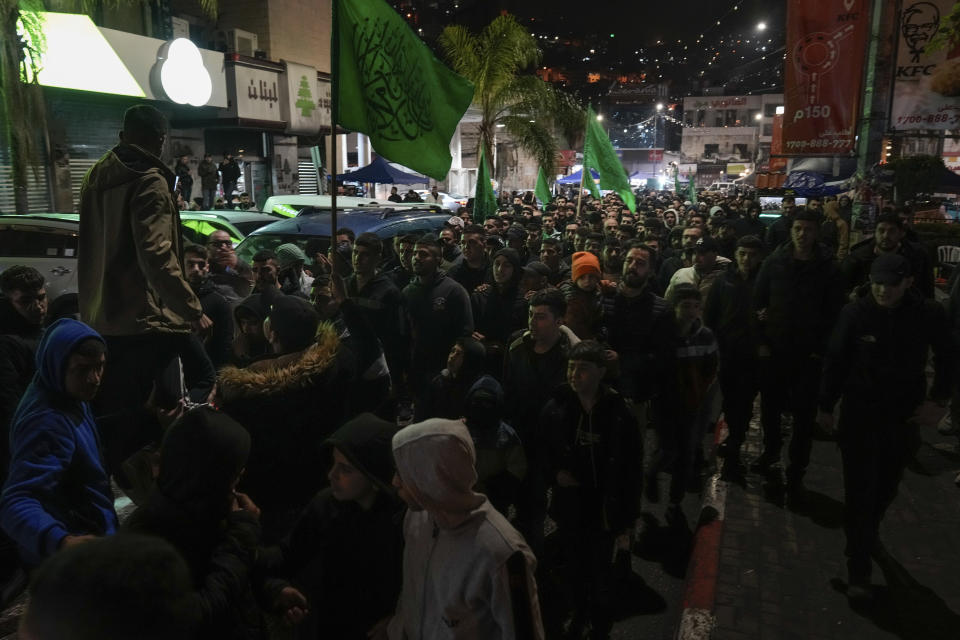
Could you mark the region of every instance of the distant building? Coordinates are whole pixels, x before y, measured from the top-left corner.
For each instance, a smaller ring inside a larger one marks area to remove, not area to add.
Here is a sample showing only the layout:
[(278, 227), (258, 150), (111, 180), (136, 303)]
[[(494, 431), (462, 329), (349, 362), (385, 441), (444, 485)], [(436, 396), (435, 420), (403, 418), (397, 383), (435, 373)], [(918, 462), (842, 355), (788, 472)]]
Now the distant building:
[(713, 181), (739, 177), (740, 173), (752, 172), (769, 161), (774, 122), (777, 108), (783, 105), (783, 94), (762, 94), (737, 96), (691, 96), (683, 99), (683, 124), (681, 151), (684, 161), (698, 164), (696, 184), (703, 186)]

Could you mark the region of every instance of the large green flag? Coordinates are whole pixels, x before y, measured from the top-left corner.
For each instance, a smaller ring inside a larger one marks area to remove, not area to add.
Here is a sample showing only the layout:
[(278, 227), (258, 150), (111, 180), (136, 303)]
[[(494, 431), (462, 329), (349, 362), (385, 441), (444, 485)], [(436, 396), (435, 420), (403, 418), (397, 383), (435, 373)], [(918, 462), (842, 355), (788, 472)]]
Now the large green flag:
[[(629, 179), (621, 163), (607, 134), (597, 120), (596, 115), (591, 106), (588, 106), (584, 149), (584, 172), (592, 168), (599, 172), (600, 189), (612, 190), (619, 194), (632, 213), (636, 211), (636, 204), (633, 192), (630, 186)], [(599, 192), (588, 172), (585, 181), (594, 197), (599, 197)]]
[(369, 136), (373, 147), (379, 155), (439, 180), (445, 180), (451, 164), (449, 144), (457, 125), (472, 101), (474, 90), (471, 82), (452, 71), (440, 62), (393, 8), (382, 0), (334, 0), (333, 80), (335, 97), (334, 114), (336, 123)]
[(688, 184), (688, 200), (694, 205), (698, 204), (697, 195), (694, 180), (693, 174), (690, 174)]
[(541, 205), (544, 206), (550, 201), (551, 195), (547, 180), (542, 168), (539, 168), (537, 182), (535, 190), (535, 196), (541, 201)]
[(679, 179), (679, 171), (678, 169), (675, 173), (675, 193), (677, 198), (681, 197), (680, 196), (681, 190)]
[(496, 215), (498, 208), (497, 201), (495, 196), (493, 190), (482, 144), (480, 144), (480, 150), (477, 177), (472, 215), (473, 220), (482, 222), (485, 217), (489, 215)]

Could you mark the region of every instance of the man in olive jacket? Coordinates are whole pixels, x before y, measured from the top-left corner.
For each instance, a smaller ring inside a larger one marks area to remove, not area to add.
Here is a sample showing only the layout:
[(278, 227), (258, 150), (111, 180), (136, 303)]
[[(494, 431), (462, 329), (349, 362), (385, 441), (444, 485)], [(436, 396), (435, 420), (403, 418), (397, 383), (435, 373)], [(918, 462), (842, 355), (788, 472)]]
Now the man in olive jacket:
[[(104, 155), (85, 176), (81, 191), (78, 266), (79, 307), (82, 320), (103, 336), (108, 346), (108, 361), (96, 409), (97, 416), (140, 407), (145, 403), (159, 375), (179, 355), (188, 353), (192, 330), (207, 329), (211, 324), (184, 275), (181, 252), (180, 219), (173, 195), (174, 175), (159, 158), (168, 126), (162, 113), (149, 105), (138, 105), (126, 110), (119, 144)], [(142, 443), (129, 442), (135, 450)]]

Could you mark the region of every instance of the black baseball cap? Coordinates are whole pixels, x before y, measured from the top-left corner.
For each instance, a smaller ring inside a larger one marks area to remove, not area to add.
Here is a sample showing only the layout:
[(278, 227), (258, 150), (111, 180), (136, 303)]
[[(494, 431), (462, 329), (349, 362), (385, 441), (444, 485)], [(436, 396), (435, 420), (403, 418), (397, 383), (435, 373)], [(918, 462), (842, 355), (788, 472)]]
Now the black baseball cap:
[(905, 277), (909, 276), (911, 271), (909, 262), (901, 255), (897, 253), (882, 253), (872, 262), (870, 273), (870, 279), (872, 283), (888, 285), (899, 285)]
[(709, 236), (701, 237), (696, 243), (694, 248), (697, 253), (703, 253), (712, 252), (717, 253), (719, 250), (718, 244), (715, 239)]

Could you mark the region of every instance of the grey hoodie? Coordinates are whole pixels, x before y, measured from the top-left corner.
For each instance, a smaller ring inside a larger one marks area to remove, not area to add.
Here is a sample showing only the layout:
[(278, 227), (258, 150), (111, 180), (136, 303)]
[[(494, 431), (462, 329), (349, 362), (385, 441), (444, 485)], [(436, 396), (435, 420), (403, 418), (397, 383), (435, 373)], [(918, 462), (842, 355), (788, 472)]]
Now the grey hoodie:
[[(485, 640), (540, 639), (544, 637), (534, 576), (536, 560), (523, 538), (489, 503), (486, 497), (473, 491), (476, 480), (474, 444), (467, 429), (460, 421), (432, 419), (402, 429), (393, 437), (393, 450), (398, 474), (406, 490), (424, 510), (409, 509), (404, 522), (403, 586), (396, 613), (388, 628), (390, 640), (481, 639)], [(525, 585), (511, 587), (511, 577), (525, 572)]]

